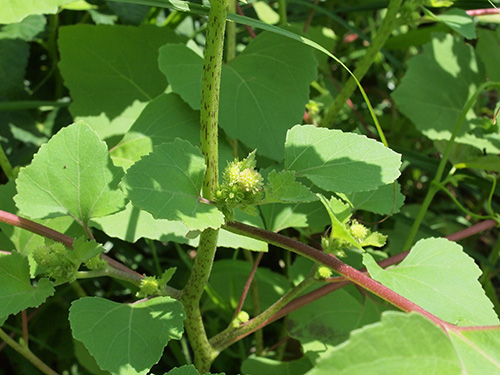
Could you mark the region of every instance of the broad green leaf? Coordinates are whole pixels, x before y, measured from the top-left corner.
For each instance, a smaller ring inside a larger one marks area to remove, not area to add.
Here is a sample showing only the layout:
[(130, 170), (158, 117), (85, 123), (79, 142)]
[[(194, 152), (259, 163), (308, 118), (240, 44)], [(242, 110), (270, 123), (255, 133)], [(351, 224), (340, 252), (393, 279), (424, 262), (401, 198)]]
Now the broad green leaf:
[[(274, 34), (283, 36), (290, 39), (313, 48), (334, 59), (338, 62), (340, 61), (326, 49), (314, 41), (306, 38), (298, 34), (277, 26), (267, 24), (259, 20), (252, 18), (231, 13), (227, 13), (227, 20), (240, 24), (268, 31)], [(201, 15), (208, 15), (210, 7), (182, 0), (148, 0), (148, 4), (160, 7), (174, 9), (183, 12), (188, 12)], [(131, 3), (135, 4), (138, 0), (119, 0), (123, 3)]]
[(274, 232), (278, 232), (284, 229), (293, 227), (302, 228), (310, 228), (321, 227), (320, 231), (323, 231), (325, 226), (329, 224), (329, 218), (326, 211), (320, 202), (314, 202), (310, 203), (282, 204), (281, 203), (269, 204), (258, 207), (264, 219), (266, 229)]
[(152, 101), (148, 103), (140, 115), (126, 134), (119, 144), (112, 148), (110, 151), (114, 164), (127, 168), (137, 161), (143, 156), (151, 152), (154, 146), (163, 143), (171, 142), (177, 137), (188, 141), (193, 144), (198, 144), (200, 136), (199, 116), (199, 112), (194, 111), (175, 94), (161, 94)]
[(59, 6), (75, 1), (73, 0), (38, 0), (34, 1), (18, 0), (8, 0), (2, 4), (2, 12), (0, 12), (0, 24), (5, 24), (19, 22), (27, 16), (34, 14), (52, 14), (57, 13)]
[(495, 154), (500, 154), (500, 132), (486, 132), (482, 129), (476, 128), (473, 133), (469, 133), (462, 135), (464, 136), (457, 137), (456, 141), (457, 143), (469, 145), (474, 147), (482, 152), (485, 152)]
[(478, 31), (478, 40), (476, 48), (476, 52), (483, 62), (485, 66), (486, 74), (491, 81), (500, 81), (500, 71), (498, 68), (498, 61), (500, 61), (500, 50), (498, 47), (500, 44), (500, 36), (498, 31), (484, 29), (480, 28)]
[(16, 181), (18, 194), (14, 198), (17, 206), (23, 214), (33, 218), (39, 218), (69, 215), (76, 219), (81, 225), (86, 226), (91, 218), (104, 216), (117, 211), (125, 206), (125, 198), (117, 185), (123, 173), (120, 168), (113, 167), (109, 157), (106, 144), (100, 140), (96, 133), (87, 124), (77, 123), (63, 129), (53, 136), (49, 142), (41, 147), (28, 167), (22, 168)]
[[(479, 66), (473, 48), (465, 44), (461, 38), (446, 34), (435, 34), (431, 42), (423, 46), (423, 53), (410, 59), (408, 63), (408, 69), (401, 83), (392, 95), (401, 112), (410, 119), (421, 132), (429, 138), (435, 140), (448, 140), (456, 124), (467, 101), (472, 95), (475, 90), (484, 80), (484, 75)], [(461, 136), (470, 128), (470, 123), (466, 123), (462, 127)], [(474, 118), (474, 114), (469, 112), (468, 119)], [(437, 90), (436, 87), (446, 88), (446, 90)]]
[(352, 332), (348, 341), (336, 347), (328, 349), (320, 355), (315, 367), (306, 375), (368, 375), (394, 374), (417, 375), (427, 374), (454, 375), (462, 374), (460, 361), (446, 333), (425, 318), (417, 314), (405, 314), (397, 312), (384, 312), (381, 322), (369, 325)]
[(8, 236), (6, 235), (1, 231), (0, 232), (0, 249), (3, 249), (1, 251), (9, 252), (14, 250), (16, 249), (14, 243), (10, 240)]
[[(283, 160), (283, 144), (287, 129), (302, 121), (305, 105), (309, 99), (309, 85), (316, 77), (316, 62), (312, 50), (291, 39), (269, 33), (262, 33), (246, 47), (240, 55), (223, 67), (221, 84), (219, 124), (231, 138), (240, 140), (251, 148), (257, 148), (260, 154), (276, 160)], [(160, 60), (161, 68), (166, 74), (174, 92), (176, 92), (194, 108), (199, 108), (201, 100), (201, 78), (202, 58), (184, 45), (165, 46)]]
[[(189, 244), (189, 245), (197, 248), (199, 237), (190, 240), (187, 236), (189, 229), (185, 224), (180, 221), (171, 221), (163, 219), (156, 219), (149, 213), (136, 207), (129, 203), (123, 211), (101, 218), (96, 218), (91, 221), (91, 226), (96, 227), (103, 231), (110, 236), (134, 243), (141, 238), (153, 239), (163, 242), (173, 242)], [(232, 248), (241, 248), (256, 251), (267, 251), (267, 243), (247, 237), (234, 234), (221, 228), (218, 238), (218, 246)], [(262, 228), (264, 226), (261, 219), (257, 216), (252, 216), (237, 210), (235, 217), (237, 221)]]
[[(36, 234), (27, 230), (0, 222), (0, 229), (9, 239), (12, 243), (14, 247), (2, 248), (5, 250), (14, 250), (27, 257), (30, 265), (30, 273), (33, 278), (36, 274), (37, 265), (32, 258), (32, 251), (40, 246), (45, 245), (45, 237)], [(59, 217), (51, 219), (39, 219), (34, 221), (59, 232), (66, 234), (73, 237), (80, 237), (85, 235), (83, 228), (76, 223), (73, 218), (67, 216), (65, 217)], [(6, 184), (0, 186), (0, 209), (13, 214), (18, 214), (13, 198), (16, 193), (15, 184), (15, 180), (11, 180)]]
[(399, 265), (384, 271), (373, 259), (370, 255), (365, 254), (363, 261), (371, 277), (417, 304), (438, 317), (453, 324), (466, 325), (492, 325), (500, 323), (491, 302), (486, 296), (477, 278), (481, 275), (481, 271), (472, 258), (463, 252), (461, 246), (445, 239), (432, 238), (418, 241), (408, 255)]
[(346, 204), (347, 200), (342, 199), (338, 199), (334, 196), (331, 196), (328, 202), (329, 210), (333, 211), (332, 212), (342, 224), (346, 224), (352, 215), (351, 212), (351, 205), (347, 203)]
[(296, 180), (293, 171), (285, 171), (277, 172), (273, 170), (268, 176), (268, 184), (266, 187), (266, 196), (265, 203), (280, 202), (290, 203), (297, 202), (311, 202), (317, 200), (317, 196), (313, 193), (305, 186)]
[(450, 331), (449, 336), (461, 360), (464, 370), (462, 373), (474, 375), (492, 374), (496, 374), (500, 373), (500, 326), (478, 330)]
[(496, 155), (487, 155), (485, 156), (481, 156), (455, 165), (455, 168), (459, 169), (466, 168), (482, 169), (495, 172), (500, 172), (500, 157)]
[[(237, 249), (243, 249), (261, 252), (268, 252), (268, 244), (265, 242), (244, 236), (235, 234), (231, 232), (222, 229), (219, 231), (218, 242), (218, 247), (225, 247)], [(251, 215), (236, 208), (235, 213), (235, 220), (246, 224), (261, 228), (264, 228), (264, 224), (262, 218), (258, 216)], [(193, 246), (197, 246), (198, 242), (197, 240)]]
[(353, 211), (362, 210), (384, 215), (386, 215), (398, 213), (403, 204), (405, 199), (400, 190), (400, 185), (396, 181), (396, 187), (392, 184), (384, 185), (374, 190), (368, 191), (348, 193), (349, 194), (338, 194), (351, 203)]
[(258, 17), (261, 21), (266, 23), (269, 24), (276, 24), (279, 22), (280, 18), (279, 14), (270, 6), (265, 2), (263, 1), (257, 1), (252, 3), (252, 5)]
[(288, 129), (302, 120), (305, 106), (309, 100), (309, 85), (317, 76), (317, 63), (311, 49), (290, 39), (270, 33), (262, 33), (252, 41), (240, 55), (225, 66), (222, 75), (220, 101), (220, 125), (231, 138), (240, 140), (252, 149), (257, 149), (260, 154), (276, 160), (282, 160), (284, 155), (283, 143)]
[(387, 236), (382, 234), (378, 232), (374, 232), (369, 234), (366, 238), (362, 240), (361, 245), (363, 247), (367, 246), (380, 247), (384, 246), (387, 240)]
[(0, 54), (1, 58), (0, 71), (0, 97), (13, 97), (23, 91), (24, 87), (24, 79), (26, 67), (28, 63), (29, 53), (29, 45), (26, 41), (18, 39), (8, 39), (0, 39)]
[(181, 221), (191, 230), (202, 230), (206, 228), (219, 228), (224, 222), (224, 215), (214, 206), (200, 202), (200, 193), (202, 186), (205, 169), (205, 161), (199, 149), (188, 142), (177, 138), (174, 142), (157, 146), (154, 151), (129, 168), (123, 181), (123, 188), (133, 205), (151, 213), (154, 218)]
[(11, 314), (16, 314), (25, 309), (32, 307), (37, 307), (45, 301), (46, 299), (54, 294), (54, 288), (52, 282), (44, 278), (39, 280), (36, 286), (33, 286), (30, 281), (29, 267), (27, 258), (16, 252), (9, 254), (0, 253), (0, 317), (5, 317)]
[(65, 84), (69, 89), (73, 100), (70, 110), (73, 116), (83, 119), (93, 127), (103, 139), (113, 135), (126, 133), (146, 104), (164, 91), (167, 85), (164, 75), (159, 70), (157, 61), (159, 47), (169, 42), (179, 42), (183, 39), (170, 30), (148, 25), (138, 27), (101, 25), (97, 26), (85, 25), (73, 25), (59, 28), (59, 41), (58, 41), (61, 58), (59, 65)]
[(182, 338), (184, 314), (182, 306), (179, 302), (168, 297), (158, 297), (132, 304), (122, 304), (98, 297), (84, 297), (73, 302), (69, 314), (69, 318), (74, 338), (83, 343), (101, 368), (114, 374), (125, 375), (146, 374), (153, 365), (158, 362), (162, 355), (164, 348), (171, 339), (178, 339)]
[(329, 191), (341, 193), (347, 193), (372, 190), (392, 182), (399, 176), (399, 168), (401, 164), (400, 155), (387, 148), (383, 144), (363, 136), (352, 133), (344, 133), (339, 130), (332, 130), (310, 126), (295, 126), (287, 133), (285, 164), (286, 169), (295, 171), (296, 176), (304, 176), (320, 188)]
[(436, 17), (437, 20), (445, 24), (467, 39), (476, 39), (476, 34), (474, 21), (472, 17), (467, 14), (465, 10), (456, 8), (452, 8), (437, 16)]
[(313, 366), (310, 360), (306, 357), (290, 361), (280, 361), (263, 357), (259, 357), (253, 354), (242, 362), (241, 372), (247, 375), (301, 375), (307, 372)]
[(77, 0), (73, 2), (68, 4), (61, 7), (62, 10), (83, 11), (87, 11), (96, 9), (100, 8), (96, 5), (88, 3), (86, 0)]
[(348, 339), (350, 331), (361, 327), (367, 324), (377, 322), (380, 318), (381, 311), (385, 307), (377, 305), (372, 299), (363, 298), (355, 288), (351, 287), (338, 290), (312, 302), (291, 313), (288, 327), (289, 333), (292, 337), (299, 340), (302, 345), (307, 345), (309, 349), (314, 347), (321, 351), (325, 349), (329, 346), (336, 345)]
[(108, 1), (107, 4), (115, 14), (117, 14), (123, 23), (137, 26), (141, 24), (152, 8), (149, 6), (142, 5), (138, 2), (137, 4), (130, 4), (122, 3), (115, 1)]
[(92, 258), (104, 252), (105, 252), (105, 248), (94, 240), (88, 241), (83, 237), (81, 237), (74, 240), (73, 245), (73, 250), (75, 255), (75, 259), (82, 263), (86, 262)]
[[(316, 26), (311, 25), (307, 30), (305, 34), (310, 40), (315, 42), (322, 47), (328, 51), (334, 50), (338, 37), (332, 29), (333, 24), (328, 28), (324, 23)], [(315, 57), (318, 61), (319, 67), (322, 71), (326, 71), (327, 69), (331, 69), (331, 65), (329, 63), (330, 57), (321, 50), (314, 49), (314, 53)], [(296, 24), (291, 24), (295, 27), (289, 31), (296, 31), (300, 35), (304, 35), (303, 30), (303, 25), (301, 22)]]
[(331, 203), (322, 195), (318, 194), (318, 197), (328, 213), (331, 221), (331, 238), (335, 238), (343, 240), (349, 243), (354, 247), (360, 250), (363, 250), (359, 242), (352, 236), (350, 232), (344, 224), (337, 217), (332, 206), (332, 204), (335, 204), (335, 197)]
[[(196, 368), (192, 365), (186, 365), (176, 368), (174, 368), (167, 373), (163, 374), (166, 375), (200, 375)], [(226, 375), (223, 373), (219, 373), (217, 374), (213, 374), (214, 375)], [(207, 375), (213, 375), (211, 374), (213, 373), (207, 373)]]
[(153, 239), (158, 241), (167, 242), (171, 241), (181, 243), (188, 243), (190, 242), (185, 236), (189, 230), (186, 225), (179, 221), (172, 221), (161, 219), (156, 219), (148, 212), (138, 208), (129, 203), (123, 211), (101, 218), (92, 219), (91, 225), (103, 231), (108, 235), (114, 237), (119, 238), (125, 241), (134, 243), (141, 238)]
[[(0, 34), (0, 38), (21, 39), (25, 41), (32, 41), (39, 34), (44, 30), (47, 22), (45, 17), (41, 15), (32, 15), (25, 18), (21, 21), (22, 22), (5, 25), (1, 28)], [(14, 67), (10, 66), (8, 67), (12, 69)]]
[(74, 353), (79, 365), (83, 366), (90, 374), (95, 375), (111, 375), (110, 372), (99, 369), (101, 368), (97, 364), (94, 357), (93, 358), (86, 348), (82, 343), (78, 341), (73, 339), (73, 347)]
[(199, 110), (201, 105), (201, 88), (202, 78), (203, 58), (184, 44), (168, 44), (160, 48), (159, 55), (159, 65), (160, 69), (166, 76), (174, 92), (181, 96), (183, 100), (191, 106), (194, 110)]

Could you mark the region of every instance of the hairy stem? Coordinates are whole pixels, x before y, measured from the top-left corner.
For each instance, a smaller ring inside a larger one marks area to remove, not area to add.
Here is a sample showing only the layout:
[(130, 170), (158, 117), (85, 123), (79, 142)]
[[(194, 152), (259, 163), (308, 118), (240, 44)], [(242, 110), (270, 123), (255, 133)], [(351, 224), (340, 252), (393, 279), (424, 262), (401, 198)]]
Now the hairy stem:
[[(214, 200), (215, 194), (218, 184), (218, 121), (219, 97), (223, 50), (227, 10), (227, 0), (211, 0), (211, 6), (207, 23), (206, 34), (206, 45), (204, 59), (202, 82), (202, 98), (200, 118), (201, 128), (201, 150), (205, 158), (206, 168), (202, 192), (204, 199)], [(194, 364), (200, 373), (208, 372), (213, 361), (218, 354), (209, 343), (202, 320), (199, 303), (210, 274), (216, 250), (218, 231), (209, 228), (202, 232), (197, 253), (191, 273), (187, 283), (182, 292), (181, 301), (186, 312), (185, 329), (189, 338), (194, 354)]]
[[(365, 54), (359, 62), (353, 73), (360, 82), (374, 62), (376, 56), (380, 51), (388, 38), (397, 24), (397, 15), (403, 0), (391, 0), (387, 9), (387, 12), (381, 25), (369, 48), (367, 49)], [(338, 113), (342, 108), (347, 100), (352, 94), (356, 88), (357, 84), (353, 77), (351, 76), (344, 86), (342, 90), (336, 98), (334, 102), (328, 109), (322, 122), (322, 126), (330, 128), (333, 126)]]
[(186, 314), (186, 318), (184, 324), (194, 355), (194, 364), (200, 373), (204, 373), (208, 372), (213, 361), (219, 353), (215, 351), (209, 343), (206, 333), (201, 314), (199, 303), (210, 274), (216, 249), (218, 231), (207, 229), (200, 235), (200, 242), (191, 274), (185, 287), (182, 292), (181, 298)]

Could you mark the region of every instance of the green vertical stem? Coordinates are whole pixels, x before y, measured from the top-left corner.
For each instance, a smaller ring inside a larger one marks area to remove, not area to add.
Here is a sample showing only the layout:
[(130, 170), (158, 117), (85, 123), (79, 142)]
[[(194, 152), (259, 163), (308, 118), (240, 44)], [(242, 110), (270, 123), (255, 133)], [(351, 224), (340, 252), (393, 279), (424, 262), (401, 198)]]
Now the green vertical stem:
[[(203, 197), (213, 201), (218, 184), (218, 116), (220, 83), (227, 10), (227, 0), (211, 0), (211, 6), (208, 18), (206, 32), (206, 45), (204, 59), (202, 82), (202, 97), (200, 118), (201, 130), (201, 150), (205, 158), (206, 170), (202, 192)], [(219, 352), (213, 349), (208, 341), (201, 314), (199, 304), (210, 274), (216, 250), (218, 230), (207, 229), (201, 234), (197, 253), (191, 273), (187, 283), (182, 292), (181, 301), (186, 312), (185, 328), (194, 354), (194, 364), (201, 374), (209, 372), (211, 364)]]
[(181, 301), (183, 304), (186, 314), (186, 318), (184, 324), (194, 355), (194, 362), (195, 366), (201, 374), (209, 372), (211, 364), (219, 353), (213, 349), (208, 340), (202, 318), (199, 303), (210, 274), (216, 249), (218, 231), (210, 229), (206, 229), (201, 235), (198, 249), (192, 271), (187, 283), (182, 292)]
[[(394, 29), (398, 24), (397, 15), (403, 0), (391, 0), (388, 6), (386, 15), (370, 46), (366, 51), (365, 55), (360, 60), (353, 74), (357, 77), (360, 82), (373, 63), (377, 55)], [(339, 111), (343, 108), (347, 99), (351, 96), (355, 89), (357, 84), (353, 77), (351, 76), (344, 86), (342, 90), (336, 98), (334, 102), (328, 109), (322, 123), (322, 127), (332, 128)]]
[(278, 0), (278, 8), (280, 20), (280, 25), (286, 25), (287, 23), (287, 7), (286, 0)]
[(226, 24), (227, 6), (227, 0), (211, 0), (211, 7), (207, 24), (206, 39), (206, 46), (204, 60), (202, 82), (202, 98), (200, 118), (201, 126), (201, 150), (205, 158), (207, 169), (203, 185), (203, 197), (211, 200), (214, 198), (216, 189), (218, 184), (218, 123), (219, 97), (222, 62), (225, 28)]
[[(226, 42), (226, 61), (230, 61), (235, 58), (236, 54), (236, 23), (232, 21), (227, 21)], [(228, 13), (236, 14), (236, 0), (228, 0)]]
[(0, 167), (9, 180), (15, 179), (15, 173), (10, 162), (7, 157), (0, 143)]
[(157, 276), (161, 276), (162, 275), (162, 271), (155, 244), (155, 241), (150, 239), (146, 239), (146, 242), (152, 253), (153, 257), (154, 264), (155, 268), (155, 272)]

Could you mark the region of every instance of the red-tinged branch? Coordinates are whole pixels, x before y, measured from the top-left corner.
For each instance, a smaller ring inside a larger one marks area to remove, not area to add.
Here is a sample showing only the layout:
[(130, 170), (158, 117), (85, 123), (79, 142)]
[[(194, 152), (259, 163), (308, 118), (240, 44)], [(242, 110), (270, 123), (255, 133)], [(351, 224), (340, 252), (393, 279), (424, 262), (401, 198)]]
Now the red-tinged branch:
[(483, 9), (477, 9), (467, 10), (466, 12), (469, 16), (474, 17), (476, 16), (491, 15), (499, 14), (500, 13), (498, 9), (492, 8), (487, 8)]
[[(0, 210), (0, 221), (20, 228), (64, 244), (68, 248), (73, 249), (73, 243), (74, 239), (71, 237), (28, 219), (23, 218), (11, 213)], [(102, 258), (115, 270), (124, 278), (136, 280), (141, 280), (144, 276), (131, 269), (119, 262), (103, 254), (102, 253)]]
[[(354, 280), (350, 280), (346, 277), (336, 277), (328, 280), (330, 283), (293, 300), (277, 312), (254, 327), (250, 330), (241, 329), (240, 334), (236, 334), (232, 336), (227, 346), (237, 341), (283, 317), (303, 306), (308, 304), (351, 283)], [(496, 226), (497, 222), (493, 220), (486, 220), (460, 231), (445, 237), (452, 241), (457, 241), (471, 236), (492, 228)], [(439, 319), (439, 324), (445, 329), (459, 331), (491, 329), (499, 329), (499, 326), (467, 327), (456, 327)], [(377, 263), (384, 268), (402, 261), (408, 255), (409, 251), (402, 253), (381, 261)], [(251, 233), (246, 231), (238, 233), (252, 237), (257, 232)], [(315, 249), (310, 247), (308, 251), (327, 255)], [(422, 312), (420, 308), (412, 311)], [(283, 247), (280, 243), (274, 243), (279, 246)], [(379, 284), (378, 287), (386, 288)], [(278, 238), (284, 236), (276, 235)], [(272, 231), (270, 235), (275, 235)], [(255, 238), (264, 239), (256, 236)], [(363, 273), (363, 270), (357, 272)], [(430, 315), (424, 314), (428, 317)], [(259, 230), (265, 232), (264, 230)]]
[(328, 267), (343, 276), (348, 280), (358, 285), (383, 299), (402, 310), (408, 312), (414, 311), (423, 315), (444, 329), (449, 324), (430, 313), (418, 305), (379, 283), (362, 272), (344, 263), (337, 258), (333, 256), (320, 251), (310, 246), (290, 238), (259, 228), (240, 223), (231, 222), (226, 224), (225, 229), (237, 234), (242, 234), (255, 239), (263, 240), (269, 243), (304, 256)]
[[(235, 342), (289, 314), (294, 311), (315, 301), (318, 299), (338, 290), (351, 283), (343, 277), (336, 277), (326, 280), (330, 283), (295, 299), (259, 325), (250, 331), (244, 333), (232, 341)], [(445, 237), (452, 241), (458, 241), (492, 228), (497, 225), (496, 221), (490, 219), (478, 223), (461, 231), (454, 233)], [(378, 265), (384, 268), (399, 263), (408, 255), (409, 250), (378, 262)], [(465, 330), (486, 329), (498, 329), (498, 326), (478, 327), (459, 327), (447, 326), (448, 329)], [(365, 271), (363, 268), (361, 271)]]
[(236, 318), (241, 311), (247, 295), (250, 288), (254, 279), (255, 273), (264, 253), (260, 252), (262, 253), (259, 253), (256, 259), (253, 263), (251, 271), (244, 286), (243, 291), (233, 316), (233, 319), (237, 319)]
[(29, 231), (37, 234), (54, 240), (62, 243), (69, 248), (73, 248), (73, 238), (63, 234), (45, 226), (24, 218), (17, 216), (17, 215), (0, 210), (0, 221)]

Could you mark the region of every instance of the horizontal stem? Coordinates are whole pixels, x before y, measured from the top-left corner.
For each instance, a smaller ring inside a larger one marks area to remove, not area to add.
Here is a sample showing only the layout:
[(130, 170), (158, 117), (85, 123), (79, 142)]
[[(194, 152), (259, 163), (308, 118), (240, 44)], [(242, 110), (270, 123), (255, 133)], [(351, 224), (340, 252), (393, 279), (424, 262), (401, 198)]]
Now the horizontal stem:
[(7, 101), (3, 102), (0, 102), (0, 111), (12, 111), (30, 109), (35, 109), (43, 107), (50, 109), (58, 107), (67, 107), (72, 103), (69, 101)]
[(379, 283), (362, 272), (344, 263), (337, 258), (293, 239), (259, 228), (240, 223), (230, 222), (225, 225), (224, 229), (237, 234), (242, 234), (252, 238), (262, 240), (285, 249), (307, 257), (330, 268), (344, 277), (348, 280), (362, 287), (404, 311), (408, 312), (413, 311), (420, 313), (441, 327), (445, 328), (448, 324), (418, 305)]
[[(335, 283), (330, 278), (328, 284), (323, 286), (297, 298), (290, 302), (275, 314), (263, 322), (259, 326), (239, 337), (240, 339), (269, 324), (312, 302), (333, 292), (351, 283), (351, 282), (342, 277), (335, 278)], [(498, 224), (496, 221), (489, 219), (476, 224), (470, 227), (445, 237), (451, 241), (458, 241), (464, 239), (492, 228)], [(409, 254), (409, 250), (408, 250), (378, 262), (378, 265), (384, 268), (401, 262)]]
[[(0, 210), (0, 221), (29, 231), (36, 234), (49, 238), (55, 241), (63, 243), (67, 248), (73, 249), (73, 238), (43, 225), (8, 212)], [(120, 272), (127, 274), (127, 278), (130, 279), (141, 280), (143, 276), (119, 262), (103, 254), (101, 256), (110, 266), (114, 268), (116, 272)]]
[(500, 13), (498, 9), (492, 8), (487, 8), (483, 9), (475, 9), (467, 10), (466, 12), (469, 16), (474, 17), (474, 16), (491, 15), (499, 14)]
[(58, 242), (62, 243), (69, 248), (73, 248), (73, 238), (47, 227), (43, 225), (8, 212), (0, 210), (0, 221), (29, 231), (45, 237), (50, 238)]

